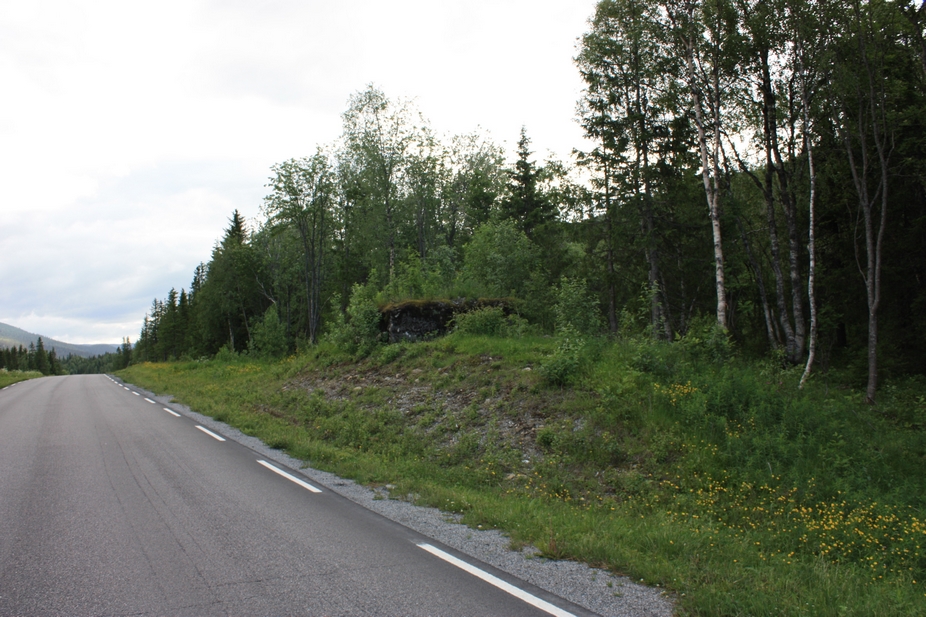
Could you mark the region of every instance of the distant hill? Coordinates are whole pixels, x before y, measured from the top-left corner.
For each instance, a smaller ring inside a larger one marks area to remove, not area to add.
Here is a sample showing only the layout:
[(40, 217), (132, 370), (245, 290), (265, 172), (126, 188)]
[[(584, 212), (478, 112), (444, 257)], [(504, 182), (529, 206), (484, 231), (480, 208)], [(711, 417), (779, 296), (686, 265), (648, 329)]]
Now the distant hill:
[(100, 344), (82, 345), (65, 343), (45, 336), (31, 333), (4, 323), (0, 322), (0, 348), (12, 347), (21, 345), (27, 349), (30, 343), (35, 343), (40, 335), (44, 346), (47, 351), (55, 350), (58, 358), (65, 358), (69, 355), (74, 355), (84, 357), (96, 356), (117, 351), (119, 346), (106, 344)]

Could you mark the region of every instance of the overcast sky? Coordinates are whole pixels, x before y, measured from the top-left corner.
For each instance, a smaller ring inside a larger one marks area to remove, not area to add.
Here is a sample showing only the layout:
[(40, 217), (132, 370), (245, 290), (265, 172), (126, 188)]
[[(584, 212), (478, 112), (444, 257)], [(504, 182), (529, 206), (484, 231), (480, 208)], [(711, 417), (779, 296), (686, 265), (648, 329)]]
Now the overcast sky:
[(540, 161), (550, 152), (565, 160), (583, 141), (574, 117), (582, 84), (573, 63), (577, 43), (596, 4), (593, 0), (471, 0), (464, 2), (393, 0), (162, 0), (156, 3), (90, 0), (84, 2), (33, 0), (0, 4), (0, 322), (71, 343), (119, 343), (126, 335), (134, 341), (153, 298), (164, 298), (171, 287), (188, 287), (196, 264), (206, 260), (236, 207), (250, 220), (257, 219), (271, 164), (307, 154), (337, 138), (349, 96), (372, 82), (391, 98), (411, 98), (440, 135), (468, 133), (480, 127), (511, 151), (524, 124)]

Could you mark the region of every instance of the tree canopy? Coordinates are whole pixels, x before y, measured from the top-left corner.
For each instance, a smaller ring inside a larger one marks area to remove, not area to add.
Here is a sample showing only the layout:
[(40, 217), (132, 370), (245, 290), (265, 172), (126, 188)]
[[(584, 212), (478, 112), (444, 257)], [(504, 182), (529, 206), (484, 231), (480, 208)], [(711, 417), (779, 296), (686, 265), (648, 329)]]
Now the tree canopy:
[(368, 296), (517, 296), (523, 314), (539, 328), (554, 331), (554, 300), (580, 280), (605, 329), (613, 334), (633, 325), (668, 341), (685, 334), (698, 317), (707, 315), (748, 354), (776, 353), (792, 365), (855, 367), (873, 402), (880, 374), (926, 370), (926, 113), (926, 4), (884, 0), (689, 0), (681, 1), (601, 0), (591, 16), (575, 62), (585, 85), (576, 117), (591, 144), (570, 162), (534, 160), (526, 127), (520, 132), (514, 161), (505, 163), (501, 149), (482, 133), (440, 139), (416, 107), (370, 86), (349, 98), (339, 141), (316, 148), (314, 155), (273, 165), (260, 221), (245, 222), (236, 210), (208, 262), (197, 267), (190, 288), (153, 302), (134, 353), (137, 360), (209, 356), (224, 348), (234, 351), (294, 349), (302, 340), (311, 345), (350, 318), (351, 297), (360, 286)]

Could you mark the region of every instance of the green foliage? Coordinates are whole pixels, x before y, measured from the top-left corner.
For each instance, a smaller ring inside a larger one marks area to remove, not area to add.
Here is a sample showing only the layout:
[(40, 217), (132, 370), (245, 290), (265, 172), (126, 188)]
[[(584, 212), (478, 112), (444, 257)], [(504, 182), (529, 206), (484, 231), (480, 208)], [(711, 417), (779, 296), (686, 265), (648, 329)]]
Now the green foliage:
[(519, 313), (525, 317), (533, 324), (537, 326), (544, 332), (551, 332), (554, 328), (554, 290), (551, 286), (546, 273), (536, 268), (530, 274), (529, 280), (525, 281), (521, 295), (522, 301), (518, 308)]
[(264, 207), (269, 222), (290, 229), (294, 227), (301, 241), (301, 261), (303, 269), (304, 290), (307, 303), (307, 326), (309, 338), (312, 343), (317, 342), (322, 310), (321, 294), (329, 268), (330, 237), (334, 214), (335, 178), (328, 155), (320, 148), (312, 158), (292, 159), (274, 167), (270, 185), (272, 193), (265, 198)]
[(289, 348), (284, 324), (280, 322), (277, 311), (276, 306), (271, 306), (264, 314), (262, 318), (251, 327), (252, 336), (249, 346), (249, 355), (265, 358), (279, 358), (286, 354)]
[(445, 297), (453, 297), (461, 295), (455, 285), (455, 271), (453, 263), (453, 252), (447, 247), (440, 247), (430, 253), (426, 259), (422, 259), (415, 250), (409, 249), (404, 258), (397, 266), (395, 276), (377, 296), (377, 301), (382, 304), (410, 299)]
[(505, 315), (504, 308), (488, 306), (465, 312), (455, 314), (453, 321), (454, 331), (464, 334), (481, 336), (520, 337), (530, 332), (531, 328), (526, 320), (516, 315)]
[(573, 383), (579, 375), (584, 364), (589, 362), (593, 347), (590, 343), (590, 337), (601, 331), (601, 320), (597, 299), (590, 293), (584, 280), (572, 279), (563, 276), (554, 292), (555, 300), (554, 310), (556, 331), (558, 342), (555, 352), (541, 365), (541, 373), (547, 384), (563, 387)]
[(689, 353), (695, 360), (704, 360), (716, 363), (722, 363), (732, 358), (734, 347), (729, 332), (722, 328), (712, 316), (702, 316), (692, 321), (687, 333), (679, 338), (679, 345)]
[(239, 359), (239, 355), (229, 343), (221, 347), (215, 356), (216, 362), (225, 363), (235, 362)]
[(37, 371), (9, 370), (5, 368), (0, 368), (0, 388), (4, 388), (15, 383), (31, 379), (39, 378), (43, 376), (43, 374)]
[(501, 205), (501, 214), (504, 219), (513, 221), (527, 236), (531, 236), (536, 229), (555, 220), (555, 208), (552, 202), (541, 190), (539, 184), (542, 174), (530, 159), (532, 153), (529, 149), (530, 141), (526, 133), (526, 129), (522, 127), (517, 149), (518, 157), (513, 169), (509, 172), (508, 193)]
[(512, 220), (485, 223), (478, 228), (464, 250), (464, 258), (463, 277), (482, 290), (482, 295), (496, 297), (514, 296), (519, 298), (538, 263), (537, 249)]
[(556, 386), (562, 387), (571, 383), (578, 375), (583, 362), (583, 357), (588, 345), (588, 340), (568, 324), (558, 332), (558, 345), (552, 356), (545, 361), (541, 367), (541, 373), (547, 383)]
[(598, 300), (589, 291), (586, 281), (563, 276), (555, 291), (555, 326), (557, 332), (568, 332), (584, 336), (594, 335), (600, 332), (602, 326)]
[(38, 337), (36, 343), (30, 343), (28, 349), (21, 345), (7, 348), (0, 347), (0, 369), (17, 372), (21, 371), (32, 372), (37, 372), (42, 375), (56, 375), (69, 374), (67, 369), (57, 355), (56, 350), (46, 351), (42, 337)]
[(50, 366), (48, 354), (44, 347), (44, 343), (41, 337), (38, 337), (35, 349), (35, 360), (34, 362), (36, 370), (43, 374), (50, 374)]
[(379, 345), (384, 341), (380, 327), (382, 315), (376, 301), (376, 292), (374, 287), (369, 283), (365, 285), (354, 284), (346, 313), (346, 319), (342, 316), (336, 320), (329, 333), (329, 340), (350, 353), (358, 355), (362, 357), (368, 355)]
[(127, 336), (123, 341), (118, 351), (113, 353), (106, 353), (102, 355), (86, 357), (71, 355), (59, 361), (52, 350), (49, 354), (50, 364), (57, 367), (54, 374), (90, 374), (111, 373), (128, 367), (132, 361), (133, 347)]

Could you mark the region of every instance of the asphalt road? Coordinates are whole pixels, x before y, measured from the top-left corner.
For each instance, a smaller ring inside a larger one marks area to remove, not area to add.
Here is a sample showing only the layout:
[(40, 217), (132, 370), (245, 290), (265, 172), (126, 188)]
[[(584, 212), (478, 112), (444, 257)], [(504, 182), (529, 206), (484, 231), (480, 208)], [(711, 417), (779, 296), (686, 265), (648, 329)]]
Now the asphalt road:
[(44, 378), (20, 383), (0, 391), (0, 615), (499, 615), (589, 615), (587, 611), (465, 556), (367, 510), (290, 469), (268, 463), (250, 449), (199, 427), (193, 422), (101, 375)]

